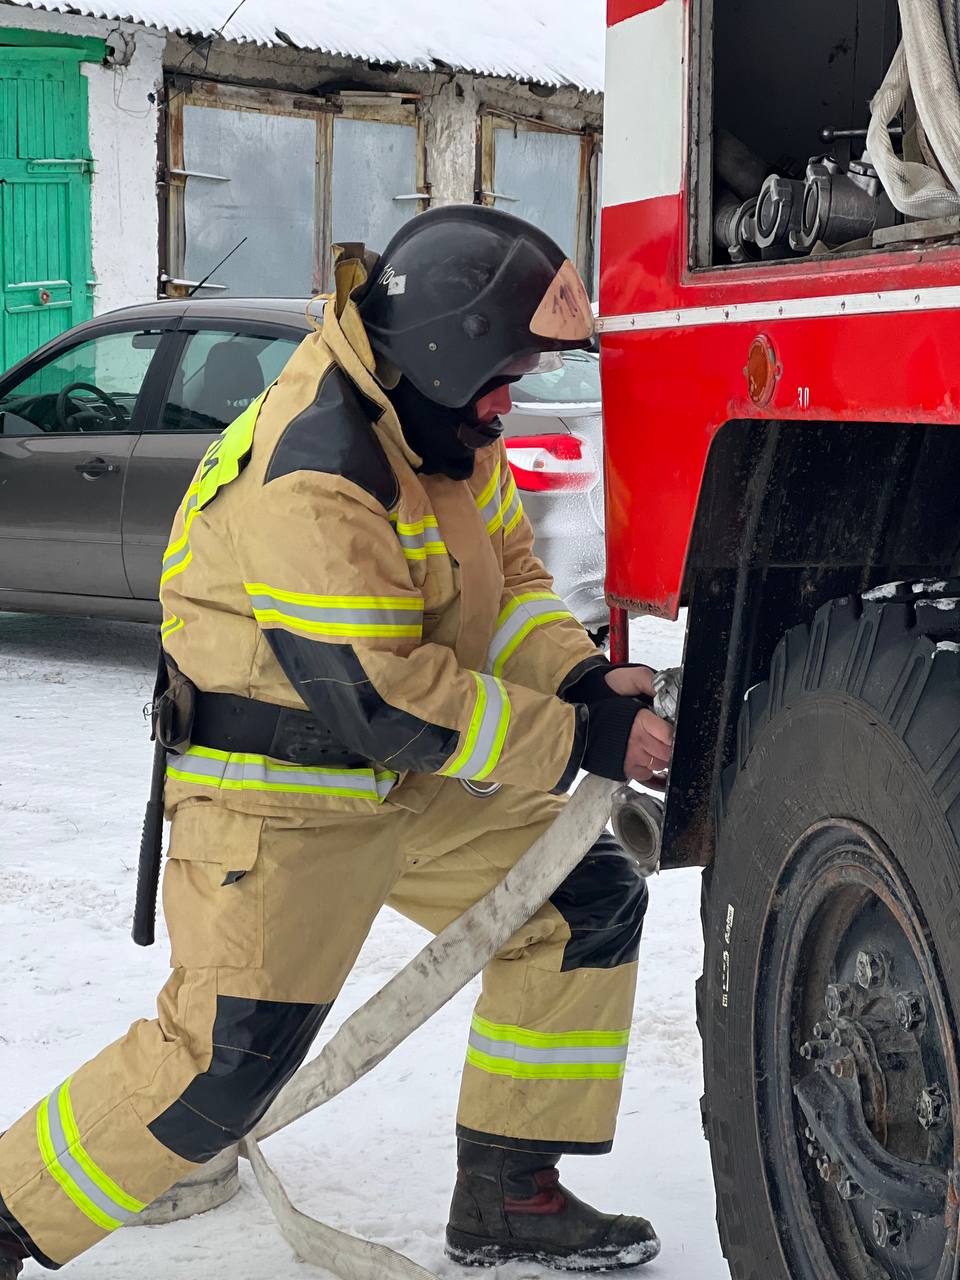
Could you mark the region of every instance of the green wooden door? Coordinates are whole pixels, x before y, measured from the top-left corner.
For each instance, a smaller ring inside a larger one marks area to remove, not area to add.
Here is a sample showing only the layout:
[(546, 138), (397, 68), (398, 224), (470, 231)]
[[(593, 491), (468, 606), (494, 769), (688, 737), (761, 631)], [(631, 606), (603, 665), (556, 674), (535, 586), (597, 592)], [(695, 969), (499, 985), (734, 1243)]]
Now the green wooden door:
[(5, 369), (49, 339), (91, 315), (90, 157), (87, 132), (86, 83), (80, 68), (83, 50), (66, 48), (0, 47), (0, 344), (0, 370)]

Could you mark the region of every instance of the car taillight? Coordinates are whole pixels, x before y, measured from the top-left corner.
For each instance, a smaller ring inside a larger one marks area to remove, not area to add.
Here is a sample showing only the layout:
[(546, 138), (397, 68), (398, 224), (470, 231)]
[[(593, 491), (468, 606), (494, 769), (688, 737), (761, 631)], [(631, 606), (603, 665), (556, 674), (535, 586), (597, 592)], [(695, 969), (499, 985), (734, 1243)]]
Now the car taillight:
[(599, 467), (593, 451), (588, 442), (574, 435), (546, 434), (508, 438), (504, 441), (512, 470), (519, 488), (528, 491), (552, 491), (581, 492), (591, 490), (599, 479)]

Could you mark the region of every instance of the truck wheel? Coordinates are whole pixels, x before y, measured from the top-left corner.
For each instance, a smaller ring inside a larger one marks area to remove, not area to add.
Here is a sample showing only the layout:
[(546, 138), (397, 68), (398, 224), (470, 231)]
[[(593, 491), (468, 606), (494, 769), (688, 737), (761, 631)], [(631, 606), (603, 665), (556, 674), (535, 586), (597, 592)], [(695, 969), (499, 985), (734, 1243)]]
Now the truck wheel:
[(705, 972), (698, 991), (705, 1073), (704, 1121), (714, 1168), (722, 1245), (735, 1280), (948, 1280), (956, 1275), (960, 1102), (956, 1013), (960, 1010), (960, 583), (901, 584), (832, 602), (781, 639), (766, 682), (749, 691), (741, 714), (736, 762), (726, 770), (719, 804), (717, 854), (704, 877)]

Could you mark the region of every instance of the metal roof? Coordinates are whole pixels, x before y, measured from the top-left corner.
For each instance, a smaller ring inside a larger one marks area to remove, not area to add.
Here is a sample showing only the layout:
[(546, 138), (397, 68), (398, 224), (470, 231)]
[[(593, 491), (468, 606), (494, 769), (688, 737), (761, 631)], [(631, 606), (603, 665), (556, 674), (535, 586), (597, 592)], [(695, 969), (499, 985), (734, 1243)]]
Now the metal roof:
[(6, 0), (23, 7), (116, 20), (126, 20), (184, 35), (221, 35), (226, 39), (263, 45), (288, 45), (377, 62), (396, 63), (431, 72), (439, 65), (489, 75), (602, 92), (605, 30), (604, 0), (244, 0), (234, 16), (229, 16), (237, 0), (78, 0)]

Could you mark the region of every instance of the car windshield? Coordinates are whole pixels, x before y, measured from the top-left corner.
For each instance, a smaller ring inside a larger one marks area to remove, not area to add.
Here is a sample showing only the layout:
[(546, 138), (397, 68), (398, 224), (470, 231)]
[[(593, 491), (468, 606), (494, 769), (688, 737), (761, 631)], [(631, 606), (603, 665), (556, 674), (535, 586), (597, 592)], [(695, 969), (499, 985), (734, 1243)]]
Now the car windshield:
[(601, 397), (599, 357), (595, 352), (574, 351), (563, 353), (563, 368), (558, 370), (527, 375), (511, 386), (511, 396), (516, 405), (521, 406), (525, 403), (566, 404), (600, 403)]

